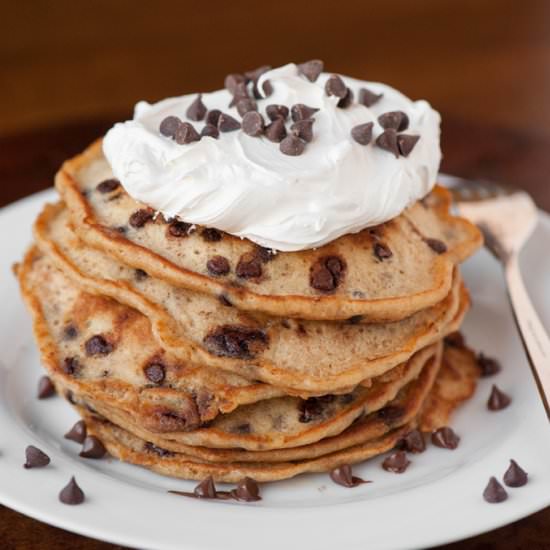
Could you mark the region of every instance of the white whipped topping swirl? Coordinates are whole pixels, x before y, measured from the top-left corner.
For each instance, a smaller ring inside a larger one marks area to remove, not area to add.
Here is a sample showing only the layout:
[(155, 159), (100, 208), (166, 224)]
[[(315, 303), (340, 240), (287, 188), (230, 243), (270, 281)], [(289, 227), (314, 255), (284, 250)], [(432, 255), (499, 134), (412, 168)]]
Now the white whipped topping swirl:
[[(183, 221), (219, 229), (234, 235), (247, 238), (263, 246), (283, 251), (295, 251), (318, 247), (348, 233), (353, 233), (396, 217), (408, 206), (426, 195), (434, 185), (441, 157), (439, 142), (441, 116), (425, 101), (413, 102), (394, 89), (383, 84), (342, 77), (356, 99), (349, 108), (337, 108), (338, 97), (325, 95), (324, 85), (330, 75), (323, 72), (315, 83), (300, 75), (296, 65), (289, 64), (266, 73), (260, 78), (259, 87), (268, 79), (273, 87), (272, 95), (258, 101), (258, 109), (268, 123), (265, 107), (271, 104), (292, 105), (301, 103), (318, 109), (313, 127), (314, 137), (301, 156), (287, 156), (280, 151), (279, 145), (263, 137), (250, 137), (240, 130), (220, 134), (219, 139), (204, 137), (199, 141), (181, 145), (159, 133), (160, 122), (167, 116), (174, 115), (186, 122), (185, 112), (198, 94), (167, 99), (152, 105), (145, 102), (136, 104), (134, 119), (114, 126), (105, 136), (103, 148), (114, 174), (131, 196), (170, 217), (178, 216)], [(376, 120), (383, 112), (403, 110), (411, 120), (405, 133), (421, 136), (408, 157), (397, 157), (373, 143), (383, 130)], [(208, 109), (218, 109), (241, 121), (235, 108), (228, 108), (232, 95), (226, 90), (203, 94), (202, 99)], [(373, 141), (366, 147), (354, 141), (350, 134), (353, 126), (374, 121)], [(369, 108), (356, 102), (362, 86), (384, 96)], [(199, 133), (205, 122), (192, 122)]]

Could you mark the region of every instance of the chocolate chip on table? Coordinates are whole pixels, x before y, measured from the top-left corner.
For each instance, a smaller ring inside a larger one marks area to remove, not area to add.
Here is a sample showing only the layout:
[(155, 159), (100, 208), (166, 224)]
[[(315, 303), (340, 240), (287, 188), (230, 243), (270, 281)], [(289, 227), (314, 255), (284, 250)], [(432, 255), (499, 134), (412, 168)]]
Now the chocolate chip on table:
[(413, 149), (420, 138), (421, 137), (417, 135), (399, 134), (397, 137), (397, 143), (400, 154), (404, 157), (407, 157)]
[(286, 121), (289, 115), (289, 108), (284, 105), (271, 104), (266, 107), (266, 113), (268, 118), (272, 121), (278, 118), (281, 118)]
[(222, 112), (218, 119), (218, 123), (217, 127), (220, 132), (229, 132), (237, 130), (241, 128), (241, 124), (237, 120), (231, 116), (227, 114)]
[(184, 145), (199, 141), (201, 137), (192, 124), (187, 122), (182, 122), (175, 132), (174, 139), (179, 145)]
[(196, 98), (190, 105), (186, 111), (186, 115), (190, 120), (197, 121), (201, 121), (205, 116), (207, 112), (207, 108), (202, 101), (202, 94), (199, 94)]
[(120, 181), (117, 179), (111, 178), (105, 180), (101, 182), (96, 186), (96, 190), (101, 193), (104, 194), (110, 193), (120, 187)]
[(179, 238), (182, 237), (186, 237), (189, 235), (189, 231), (191, 227), (191, 224), (177, 220), (170, 223), (167, 228), (168, 233), (173, 237)]
[(223, 236), (223, 234), (218, 230), (214, 228), (204, 228), (201, 232), (200, 234), (203, 239), (207, 242), (218, 242), (222, 240)]
[(378, 94), (366, 88), (360, 88), (358, 96), (358, 103), (359, 103), (367, 107), (370, 107), (380, 100), (383, 96), (383, 94)]
[(265, 127), (263, 118), (261, 114), (255, 111), (251, 111), (244, 114), (242, 122), (242, 128), (244, 133), (248, 135), (253, 137), (257, 137), (261, 136), (264, 132), (264, 127)]
[(296, 104), (291, 107), (291, 117), (294, 122), (301, 120), (308, 119), (312, 118), (315, 113), (320, 110), (317, 108), (311, 107), (304, 104)]
[(215, 125), (211, 124), (207, 124), (202, 128), (201, 132), (201, 136), (206, 137), (211, 137), (215, 139), (219, 139), (219, 131)]
[(312, 141), (313, 137), (313, 125), (315, 121), (314, 119), (303, 119), (294, 123), (289, 127), (293, 135), (308, 143)]
[(478, 366), (481, 371), (481, 377), (487, 377), (492, 376), (500, 372), (501, 368), (500, 364), (496, 359), (485, 356), (483, 353), (480, 353), (477, 358), (477, 362)]
[(83, 503), (85, 499), (85, 496), (82, 490), (78, 485), (74, 477), (73, 476), (68, 484), (63, 488), (59, 494), (59, 499), (63, 504), (70, 505), (77, 505)]
[(135, 211), (130, 217), (129, 220), (129, 224), (134, 228), (138, 229), (143, 227), (147, 223), (153, 220), (154, 214), (154, 210), (150, 208), (146, 208)]
[(373, 248), (374, 254), (377, 259), (381, 261), (391, 258), (393, 254), (389, 247), (385, 244), (380, 242), (375, 243)]
[(400, 440), (398, 444), (398, 448), (404, 451), (416, 454), (423, 453), (426, 449), (426, 443), (423, 434), (418, 429), (414, 429), (409, 432)]
[(325, 91), (328, 96), (335, 96), (339, 98), (344, 98), (348, 91), (348, 89), (345, 84), (341, 77), (333, 74), (327, 80), (325, 84)]
[(230, 266), (229, 262), (225, 257), (218, 255), (211, 257), (207, 262), (207, 269), (210, 274), (214, 276), (220, 276), (227, 275), (230, 270)]
[(487, 402), (487, 408), (492, 411), (498, 411), (503, 409), (509, 406), (511, 402), (511, 398), (506, 394), (499, 389), (496, 385), (493, 385), (491, 391), (490, 395)]
[(264, 132), (266, 137), (271, 141), (277, 143), (281, 142), (285, 138), (287, 134), (285, 126), (284, 120), (280, 118), (277, 118), (268, 125), (266, 127)]
[(332, 481), (337, 484), (343, 486), (347, 488), (353, 488), (365, 483), (370, 483), (370, 481), (366, 481), (359, 477), (353, 476), (351, 466), (348, 464), (344, 464), (332, 470), (329, 475)]
[(255, 357), (257, 353), (264, 350), (268, 344), (268, 337), (262, 330), (238, 325), (222, 325), (210, 331), (203, 340), (208, 351), (218, 356), (233, 357), (244, 359), (250, 359)]
[(345, 270), (345, 263), (339, 258), (335, 256), (326, 256), (318, 259), (310, 268), (310, 285), (317, 290), (328, 292), (336, 289), (342, 281)]
[(284, 154), (290, 156), (298, 156), (302, 154), (305, 150), (305, 142), (298, 137), (294, 135), (289, 135), (282, 140), (279, 147), (280, 151)]
[(438, 447), (453, 450), (457, 448), (460, 440), (460, 437), (449, 427), (445, 426), (438, 429), (433, 432), (431, 436), (431, 440), (434, 445)]
[(378, 117), (378, 121), (381, 126), (385, 129), (393, 129), (399, 132), (405, 131), (408, 127), (409, 123), (409, 119), (407, 115), (402, 111), (392, 111), (384, 113)]
[(79, 419), (73, 426), (64, 436), (64, 438), (78, 443), (82, 444), (86, 438), (87, 434), (87, 428), (85, 422)]
[(465, 341), (464, 337), (460, 331), (455, 331), (444, 337), (444, 343), (449, 346), (461, 349), (465, 347)]
[(369, 123), (360, 124), (353, 127), (351, 131), (351, 135), (354, 140), (358, 143), (362, 145), (368, 145), (372, 140), (372, 132), (374, 124), (371, 122), (367, 122)]
[(259, 487), (255, 480), (249, 477), (246, 477), (238, 483), (236, 488), (231, 491), (231, 495), (237, 500), (249, 502), (257, 501), (261, 500), (260, 492)]
[(23, 465), (25, 469), (37, 468), (41, 468), (47, 466), (50, 462), (50, 457), (41, 450), (36, 447), (31, 445), (27, 447), (25, 451), (26, 461)]
[(342, 108), (343, 109), (347, 108), (353, 103), (354, 95), (351, 89), (347, 87), (347, 91), (345, 96), (338, 101), (337, 106), (338, 108)]
[(236, 275), (241, 278), (249, 279), (260, 278), (263, 272), (261, 257), (254, 250), (243, 254), (239, 259), (235, 271)]
[(212, 125), (217, 128), (219, 118), (222, 112), (218, 109), (212, 109), (214, 110), (209, 110), (206, 115), (205, 122), (208, 125)]
[(382, 463), (383, 469), (389, 472), (401, 474), (407, 469), (410, 463), (404, 450), (399, 450), (386, 457)]
[(39, 381), (37, 395), (38, 399), (45, 399), (50, 397), (56, 394), (55, 386), (53, 384), (51, 380), (48, 376), (42, 376)]
[(508, 497), (506, 490), (502, 486), (495, 477), (491, 477), (486, 487), (483, 492), (483, 499), (489, 503), (499, 503), (505, 501)]
[(97, 437), (93, 436), (87, 436), (83, 443), (82, 449), (79, 455), (80, 457), (92, 459), (99, 459), (106, 455), (106, 449), (101, 441)]
[(85, 346), (86, 353), (90, 356), (102, 355), (106, 355), (111, 353), (114, 349), (113, 345), (109, 342), (101, 335), (95, 335), (86, 341)]
[(510, 464), (503, 477), (503, 481), (507, 486), (517, 488), (525, 485), (528, 481), (528, 474), (519, 466), (515, 460), (511, 459)]
[(303, 75), (311, 82), (315, 82), (324, 69), (324, 65), (323, 61), (316, 59), (299, 64), (298, 67), (299, 73)]
[(61, 365), (62, 370), (65, 374), (72, 375), (76, 374), (80, 368), (80, 364), (77, 357), (66, 357)]
[(136, 281), (140, 282), (148, 278), (148, 273), (143, 270), (139, 268), (138, 268), (134, 270), (134, 277)]
[(214, 482), (212, 476), (209, 476), (199, 483), (194, 489), (193, 494), (198, 498), (216, 499), (217, 494)]
[(155, 384), (161, 384), (165, 379), (166, 374), (164, 365), (158, 362), (152, 362), (144, 367), (144, 374), (147, 379)]
[(397, 134), (394, 129), (388, 128), (376, 138), (375, 142), (378, 147), (394, 154), (395, 158), (398, 158), (400, 153), (397, 143)]
[(177, 130), (181, 126), (182, 122), (178, 117), (174, 116), (168, 116), (161, 121), (160, 125), (159, 130), (162, 135), (166, 137), (174, 138)]
[(438, 239), (432, 238), (426, 238), (425, 241), (428, 246), (435, 252), (438, 254), (442, 254), (446, 252), (447, 248), (446, 244), (442, 241)]
[(256, 101), (250, 98), (242, 98), (236, 103), (236, 107), (239, 114), (242, 117), (249, 112), (257, 111), (257, 106)]

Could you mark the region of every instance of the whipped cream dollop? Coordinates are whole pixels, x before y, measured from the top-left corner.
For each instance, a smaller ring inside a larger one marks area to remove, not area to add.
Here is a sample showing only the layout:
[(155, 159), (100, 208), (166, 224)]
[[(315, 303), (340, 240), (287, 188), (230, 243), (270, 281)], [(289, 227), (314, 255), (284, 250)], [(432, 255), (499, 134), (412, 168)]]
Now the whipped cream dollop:
[[(412, 101), (388, 85), (341, 77), (354, 94), (355, 101), (347, 108), (337, 107), (339, 98), (325, 93), (325, 84), (330, 75), (323, 72), (314, 83), (302, 75), (294, 63), (263, 73), (258, 83), (260, 91), (267, 79), (273, 90), (269, 97), (257, 100), (258, 110), (269, 123), (264, 109), (271, 104), (291, 106), (299, 103), (319, 109), (314, 115), (313, 138), (299, 157), (282, 154), (278, 145), (263, 137), (252, 137), (239, 130), (220, 134), (218, 139), (209, 136), (183, 146), (159, 133), (160, 122), (167, 116), (176, 116), (185, 122), (187, 108), (197, 98), (197, 94), (167, 99), (154, 104), (139, 102), (136, 106), (133, 120), (117, 124), (106, 134), (103, 144), (104, 153), (114, 173), (131, 196), (169, 217), (178, 217), (185, 222), (216, 228), (276, 250), (295, 251), (318, 247), (348, 233), (353, 233), (396, 217), (407, 207), (427, 194), (434, 186), (440, 163), (440, 115), (425, 101)], [(384, 130), (376, 120), (387, 111), (403, 111), (410, 118), (406, 134), (421, 136), (408, 156), (395, 157), (391, 152), (375, 145), (375, 140)], [(241, 121), (236, 107), (229, 108), (232, 96), (227, 89), (201, 95), (208, 110), (218, 109)], [(373, 121), (373, 137), (370, 144), (362, 145), (350, 137), (352, 127)], [(357, 103), (360, 88), (365, 88), (383, 96), (370, 107)], [(190, 121), (200, 133), (204, 122)]]

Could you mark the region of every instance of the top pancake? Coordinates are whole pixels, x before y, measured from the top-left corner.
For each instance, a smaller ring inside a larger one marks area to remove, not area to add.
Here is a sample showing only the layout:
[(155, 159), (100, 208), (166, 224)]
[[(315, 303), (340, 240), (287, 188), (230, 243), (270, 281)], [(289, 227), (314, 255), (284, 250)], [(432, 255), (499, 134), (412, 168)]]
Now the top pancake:
[[(97, 189), (98, 184), (113, 176), (101, 150), (100, 140), (80, 155), (65, 163), (56, 178), (56, 186), (68, 206), (77, 231), (85, 242), (103, 250), (124, 263), (177, 286), (224, 297), (239, 309), (264, 312), (272, 315), (317, 320), (342, 320), (360, 316), (369, 321), (400, 320), (441, 301), (450, 292), (454, 265), (471, 255), (481, 244), (480, 232), (467, 221), (449, 214), (450, 195), (440, 188), (393, 220), (375, 228), (344, 236), (318, 249), (274, 254), (248, 241), (215, 231), (169, 223), (160, 215), (155, 217), (119, 187), (104, 194)], [(230, 272), (226, 275), (212, 275), (207, 268), (207, 262), (220, 255), (228, 261)], [(434, 238), (446, 244), (446, 252), (431, 244)]]

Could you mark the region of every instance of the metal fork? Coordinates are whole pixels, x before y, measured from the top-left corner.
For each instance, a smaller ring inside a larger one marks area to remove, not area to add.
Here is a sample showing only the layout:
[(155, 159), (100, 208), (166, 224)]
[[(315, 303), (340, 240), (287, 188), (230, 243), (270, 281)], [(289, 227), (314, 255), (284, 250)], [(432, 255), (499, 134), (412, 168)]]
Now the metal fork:
[(477, 225), (483, 233), (487, 247), (503, 265), (506, 284), (516, 323), (549, 419), (550, 419), (550, 339), (532, 304), (524, 284), (519, 265), (519, 253), (535, 229), (538, 216), (536, 207), (529, 195), (522, 191), (504, 187), (492, 182), (466, 180), (452, 176), (442, 175), (440, 181), (449, 187), (453, 195), (459, 213)]

